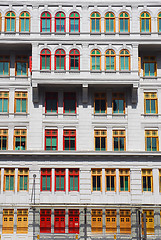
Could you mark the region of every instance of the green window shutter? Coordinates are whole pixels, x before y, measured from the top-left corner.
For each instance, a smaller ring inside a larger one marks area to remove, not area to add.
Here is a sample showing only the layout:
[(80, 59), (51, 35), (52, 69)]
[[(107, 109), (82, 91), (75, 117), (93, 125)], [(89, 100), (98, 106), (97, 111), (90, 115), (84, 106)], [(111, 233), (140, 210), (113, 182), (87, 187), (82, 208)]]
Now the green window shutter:
[(61, 176), (61, 190), (65, 190), (64, 187), (65, 187), (64, 184), (64, 176)]
[(156, 113), (156, 100), (151, 100), (151, 113)]
[(26, 112), (26, 99), (22, 99), (22, 112)]
[(74, 179), (74, 190), (77, 191), (78, 191), (78, 176), (75, 176)]
[(65, 63), (64, 65), (65, 57), (63, 56), (60, 57), (61, 63), (61, 69), (64, 70), (65, 68)]
[(23, 187), (23, 178), (25, 177), (21, 176), (20, 176), (19, 189), (20, 190), (24, 190)]
[(42, 176), (42, 191), (46, 190), (46, 176)]
[(157, 151), (157, 139), (156, 138), (152, 138), (152, 151)]
[(2, 107), (2, 101), (4, 100), (0, 99), (0, 112), (3, 112)]
[(59, 185), (59, 176), (56, 176), (56, 189), (57, 191), (60, 190)]
[(147, 140), (147, 151), (151, 151), (151, 138), (148, 137)]
[(21, 150), (25, 150), (26, 141), (26, 137), (21, 137)]
[(129, 57), (125, 57), (125, 70), (129, 70)]
[(98, 56), (96, 56), (96, 69), (99, 70), (100, 70), (100, 57)]
[(5, 190), (9, 190), (9, 176), (6, 176), (5, 189)]
[(24, 22), (24, 18), (21, 18), (21, 32), (24, 32), (25, 31), (24, 24), (25, 26)]
[(152, 190), (151, 181), (151, 177), (148, 177), (148, 191), (151, 191)]
[(150, 67), (150, 76), (154, 76), (155, 74), (155, 63), (149, 63)]
[(0, 62), (0, 75), (3, 75), (3, 71), (4, 63), (2, 62)]
[[(5, 62), (3, 63), (4, 69), (4, 75), (9, 75), (9, 62)], [(1, 73), (1, 68), (0, 70), (0, 75)]]
[(106, 57), (106, 70), (110, 70), (110, 57)]
[(128, 176), (125, 176), (125, 191), (128, 191)]
[(70, 191), (73, 191), (74, 190), (73, 181), (73, 176), (70, 176)]
[(95, 61), (95, 56), (92, 56), (92, 70), (96, 70)]
[(22, 70), (21, 75), (26, 76), (27, 76), (27, 63), (26, 62), (22, 62), (21, 64), (21, 68)]
[(50, 32), (50, 22), (51, 20), (50, 19), (46, 19), (46, 26), (47, 24), (46, 31), (49, 32)]
[(118, 151), (119, 150), (118, 143), (118, 137), (114, 137), (114, 151)]
[(45, 69), (45, 56), (42, 56), (42, 69)]
[(50, 70), (50, 56), (46, 56), (46, 69)]
[(145, 76), (149, 76), (149, 63), (144, 63), (144, 72)]
[(120, 176), (120, 190), (123, 191), (124, 191), (124, 177), (122, 176)]
[(22, 66), (21, 62), (17, 62), (16, 65), (17, 63), (17, 76), (21, 75)]
[(150, 113), (150, 101), (152, 100), (146, 99), (146, 113)]
[(56, 137), (52, 137), (52, 150), (56, 150), (57, 144), (57, 138)]
[[(3, 102), (3, 112), (8, 112), (8, 99), (4, 99)], [(0, 100), (1, 100), (1, 99), (0, 98)]]
[(7, 18), (7, 25), (6, 30), (7, 32), (11, 31), (10, 27), (10, 23), (11, 19), (9, 18)]
[(28, 190), (28, 176), (24, 176), (24, 190)]
[[(3, 138), (2, 143), (2, 149), (0, 150), (7, 150), (7, 138), (8, 137), (4, 136), (3, 136), (2, 140)], [(0, 144), (1, 144), (1, 143), (0, 142)]]
[(21, 112), (21, 99), (16, 99), (16, 112)]
[(124, 62), (124, 57), (120, 57), (121, 59), (120, 58), (121, 62), (121, 70), (124, 70), (125, 69)]
[(92, 32), (93, 32), (97, 31), (94, 29), (96, 28), (95, 23), (95, 19), (91, 19), (92, 29), (91, 28)]
[(50, 191), (50, 183), (51, 177), (49, 176), (47, 176), (47, 190)]
[(122, 137), (120, 137), (120, 151), (124, 151), (125, 149), (124, 142), (124, 138)]
[(26, 19), (26, 24), (24, 28), (25, 28), (25, 31), (29, 32), (29, 19)]
[(13, 31), (14, 33), (15, 29), (15, 19), (12, 18), (11, 21), (11, 31)]
[(51, 137), (46, 137), (46, 150), (51, 150)]
[(14, 176), (10, 176), (10, 190), (14, 190)]

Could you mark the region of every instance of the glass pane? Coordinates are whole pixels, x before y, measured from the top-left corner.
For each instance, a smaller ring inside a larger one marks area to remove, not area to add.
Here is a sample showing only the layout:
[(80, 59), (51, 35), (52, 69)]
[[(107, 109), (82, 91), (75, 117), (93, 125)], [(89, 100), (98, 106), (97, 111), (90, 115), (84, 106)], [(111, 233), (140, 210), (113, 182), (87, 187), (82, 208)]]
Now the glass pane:
[(25, 137), (21, 137), (21, 150), (25, 150), (26, 140), (26, 138)]
[(15, 31), (15, 19), (13, 17), (11, 20), (11, 31)]
[(122, 137), (120, 137), (120, 151), (124, 151), (125, 150), (124, 147), (124, 138)]
[(96, 176), (91, 177), (93, 178), (93, 191), (96, 191)]
[(118, 151), (119, 150), (118, 141), (118, 137), (114, 137), (114, 151)]
[(60, 31), (60, 20), (58, 19), (56, 19), (56, 30), (57, 32)]
[(99, 105), (100, 101), (96, 99), (95, 102), (95, 113), (99, 113), (100, 111), (100, 103)]
[(15, 63), (17, 64), (17, 75), (21, 75), (22, 63), (20, 62)]
[(75, 56), (75, 69), (78, 70), (79, 68), (79, 56)]
[(9, 190), (9, 176), (6, 176), (6, 177), (5, 190)]
[(71, 56), (70, 59), (70, 65), (71, 69), (75, 69), (74, 66), (74, 56)]
[(75, 150), (75, 137), (71, 137), (70, 140), (70, 150)]
[(110, 31), (109, 20), (109, 19), (104, 20), (106, 21), (106, 32), (109, 32)]
[(129, 70), (129, 57), (125, 57), (125, 70)]
[(148, 190), (146, 188), (146, 178), (147, 177), (143, 176), (143, 191), (144, 191)]
[(26, 112), (26, 99), (22, 99), (22, 112)]
[(43, 19), (42, 20), (42, 32), (45, 32), (46, 30), (45, 25), (45, 21), (47, 20)]
[(92, 56), (92, 70), (96, 70), (95, 61), (95, 56)]
[(95, 27), (96, 29), (95, 23), (95, 19), (91, 19), (91, 23), (92, 27), (91, 28), (92, 32), (95, 32)]
[[(3, 99), (3, 112), (8, 112), (8, 99)], [(0, 98), (0, 100), (1, 100), (1, 99)]]
[(46, 190), (46, 176), (42, 176), (42, 189), (43, 191)]
[(120, 19), (120, 32), (123, 32), (124, 31), (123, 26), (123, 19)]
[(154, 138), (153, 136), (152, 141), (152, 151), (157, 151), (157, 138)]
[(121, 61), (121, 70), (124, 70), (125, 69), (124, 62), (124, 57), (120, 57)]
[(79, 19), (75, 19), (75, 32), (79, 32)]
[[(7, 137), (4, 136), (2, 142), (2, 150), (7, 150)], [(1, 143), (0, 142), (0, 144), (1, 144)]]
[(2, 101), (3, 101), (1, 97), (0, 102), (0, 112), (3, 112), (2, 105)]
[(148, 191), (151, 191), (152, 190), (151, 181), (151, 177), (147, 177), (148, 179)]
[(16, 112), (21, 112), (21, 99), (16, 99)]
[(110, 66), (110, 57), (106, 57), (106, 70), (110, 70), (111, 69)]
[(150, 113), (150, 101), (153, 101), (151, 100), (146, 99), (146, 113)]
[(100, 70), (100, 57), (96, 57), (96, 69), (99, 70)]
[(64, 176), (61, 176), (61, 189), (62, 191), (65, 190), (64, 181)]
[(11, 22), (10, 18), (7, 18), (7, 24), (6, 31), (11, 31), (10, 26), (10, 20)]
[(125, 32), (128, 32), (128, 19), (123, 20), (125, 21)]
[(100, 147), (100, 137), (95, 137), (95, 149), (96, 151), (100, 151), (101, 150)]
[(154, 76), (155, 74), (155, 63), (149, 63), (150, 65), (150, 76)]
[(48, 69), (49, 71), (50, 67), (50, 56), (46, 56), (46, 69)]
[(51, 177), (49, 176), (47, 176), (47, 190), (50, 191), (50, 183)]
[(74, 190), (77, 191), (78, 191), (78, 176), (75, 176), (74, 179)]
[(124, 113), (124, 100), (118, 100), (119, 104), (119, 113)]
[(151, 151), (151, 138), (147, 138), (147, 151)]
[(22, 71), (21, 75), (25, 75), (23, 76), (27, 75), (27, 63), (23, 63), (25, 62), (21, 63)]
[(146, 19), (146, 32), (150, 32), (149, 19)]
[(56, 150), (57, 144), (57, 138), (56, 137), (52, 137), (52, 150)]
[(112, 190), (110, 188), (110, 176), (106, 176), (106, 190), (108, 191)]
[(64, 145), (65, 150), (69, 150), (69, 138), (67, 137), (65, 137), (65, 142), (64, 140), (65, 143), (65, 147)]
[[(4, 71), (4, 75), (9, 75), (9, 62), (5, 62), (3, 63)], [(1, 73), (0, 72), (0, 74), (1, 74)]]
[(21, 20), (21, 32), (25, 31), (24, 26), (24, 18), (21, 18), (20, 22)]
[(65, 20), (63, 19), (61, 19), (61, 32), (65, 32)]
[(105, 113), (106, 109), (106, 102), (103, 98), (101, 101), (101, 113)]
[(25, 31), (29, 32), (29, 19), (26, 19)]
[(125, 191), (128, 191), (128, 176), (125, 176)]
[(159, 19), (159, 32), (161, 32), (161, 19)]
[(145, 74), (144, 72), (145, 76), (149, 76), (149, 63), (144, 63), (144, 68)]
[(111, 176), (111, 191), (114, 191), (115, 189), (115, 187), (114, 176)]
[(28, 176), (24, 176), (24, 190), (28, 190)]
[(73, 32), (74, 32), (74, 19), (70, 19), (70, 23), (71, 23), (70, 27), (70, 31)]
[(45, 69), (45, 56), (43, 56), (41, 57), (42, 61), (42, 69)]
[(101, 191), (101, 180), (100, 176), (97, 176), (97, 191)]
[(64, 70), (65, 70), (65, 56), (61, 56), (61, 69)]
[(46, 150), (51, 150), (51, 137), (46, 137)]
[(0, 75), (3, 75), (3, 64), (5, 63), (1, 62), (0, 63)]
[(156, 113), (156, 100), (151, 100), (151, 113)]
[(19, 182), (20, 186), (19, 184), (19, 190), (24, 190), (23, 187), (23, 176), (20, 176), (20, 184)]
[(73, 191), (74, 190), (73, 181), (73, 176), (70, 176), (70, 191)]
[(110, 22), (110, 32), (114, 32), (114, 19), (111, 19)]
[(14, 176), (10, 176), (10, 190), (14, 190)]
[(100, 22), (100, 19), (96, 19), (96, 32), (99, 32), (100, 30), (100, 24), (99, 26)]
[(56, 176), (56, 190), (59, 190), (59, 176)]
[(101, 150), (104, 151), (106, 150), (106, 138), (102, 137), (101, 138)]
[(114, 113), (118, 113), (119, 109), (119, 104), (118, 100), (113, 100), (113, 111)]
[(50, 32), (50, 23), (51, 19), (46, 19), (46, 31), (49, 32)]
[(123, 191), (124, 191), (124, 177), (122, 176), (120, 176), (120, 190)]

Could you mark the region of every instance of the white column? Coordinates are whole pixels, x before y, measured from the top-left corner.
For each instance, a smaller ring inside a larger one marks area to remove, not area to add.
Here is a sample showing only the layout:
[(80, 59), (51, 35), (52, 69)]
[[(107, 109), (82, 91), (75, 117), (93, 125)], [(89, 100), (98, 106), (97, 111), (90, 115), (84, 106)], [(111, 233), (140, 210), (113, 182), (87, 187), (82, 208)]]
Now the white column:
[(116, 169), (116, 193), (118, 196), (119, 192), (119, 169)]
[(18, 189), (18, 168), (15, 168), (15, 193), (17, 193)]
[(3, 192), (3, 188), (4, 182), (3, 183), (4, 179), (4, 168), (1, 168), (1, 194)]
[(102, 194), (105, 195), (105, 169), (102, 169)]
[(51, 190), (53, 194), (54, 192), (55, 179), (54, 175), (55, 171), (54, 173), (55, 169), (52, 169), (52, 185), (51, 183), (52, 189)]
[(66, 173), (66, 194), (68, 194), (68, 191), (69, 187), (68, 189), (69, 184), (68, 181), (69, 177), (68, 179), (69, 173), (69, 169), (65, 169)]

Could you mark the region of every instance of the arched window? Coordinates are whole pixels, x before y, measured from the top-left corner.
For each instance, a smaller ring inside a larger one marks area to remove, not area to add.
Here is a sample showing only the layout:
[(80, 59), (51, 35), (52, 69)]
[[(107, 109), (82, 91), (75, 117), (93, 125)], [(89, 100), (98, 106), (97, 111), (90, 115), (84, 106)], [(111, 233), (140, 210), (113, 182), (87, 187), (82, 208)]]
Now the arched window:
[(115, 17), (114, 13), (110, 12), (107, 12), (105, 15), (105, 32), (115, 32)]
[(72, 49), (69, 54), (69, 69), (72, 70), (80, 70), (80, 54), (78, 50), (76, 49)]
[(116, 55), (114, 50), (108, 49), (105, 53), (105, 70), (116, 70)]
[(127, 33), (125, 32), (130, 32), (130, 21), (129, 14), (126, 12), (122, 12), (121, 14), (120, 12), (119, 19), (119, 31), (120, 33), (124, 32)]
[(124, 49), (120, 51), (120, 68), (121, 72), (123, 70), (128, 70), (129, 72), (130, 68), (130, 54), (128, 50)]
[(91, 51), (91, 57), (90, 55), (91, 59), (91, 70), (101, 70), (101, 52), (97, 49), (95, 49)]
[(161, 11), (158, 15), (158, 32), (161, 32)]
[(11, 11), (11, 12), (6, 13), (5, 18), (5, 31), (8, 32), (15, 32), (16, 30), (16, 14), (15, 13)]
[(62, 12), (58, 12), (55, 16), (55, 32), (66, 32), (66, 17), (64, 13)]
[(80, 32), (80, 17), (78, 13), (76, 12), (72, 12), (69, 17), (69, 32)]
[(140, 32), (151, 32), (151, 17), (149, 13), (147, 12), (143, 12), (142, 14), (141, 12), (140, 19)]
[(40, 58), (40, 69), (43, 70), (51, 70), (51, 54), (50, 50), (46, 49), (44, 49), (41, 51)]
[(41, 15), (41, 27), (40, 31), (43, 32), (51, 32), (51, 14), (50, 13), (46, 11), (47, 12), (43, 12)]
[(27, 12), (23, 12), (20, 14), (19, 23), (19, 31), (22, 32), (30, 32), (30, 14)]
[(57, 51), (56, 49), (55, 56), (55, 70), (66, 70), (66, 54), (64, 50), (62, 49), (58, 49)]
[(101, 32), (101, 17), (99, 13), (97, 12), (93, 12), (90, 17), (90, 31), (93, 32)]

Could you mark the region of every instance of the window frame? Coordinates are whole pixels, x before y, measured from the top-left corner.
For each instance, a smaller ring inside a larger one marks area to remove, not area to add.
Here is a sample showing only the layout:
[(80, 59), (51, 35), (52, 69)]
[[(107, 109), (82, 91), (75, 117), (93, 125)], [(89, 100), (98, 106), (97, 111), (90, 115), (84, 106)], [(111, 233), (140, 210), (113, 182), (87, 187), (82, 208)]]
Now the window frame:
[(158, 130), (145, 130), (145, 151), (149, 151), (147, 149), (147, 138), (150, 138), (151, 140), (151, 150), (149, 150), (153, 152), (152, 147), (153, 147), (152, 144), (152, 138), (156, 138), (156, 148), (155, 152), (158, 151), (159, 151), (159, 141), (158, 134)]
[[(105, 52), (105, 71), (116, 71), (116, 54), (114, 50), (112, 49), (107, 49)], [(114, 57), (114, 69), (111, 69), (111, 57)], [(110, 67), (110, 69), (107, 69), (107, 63), (106, 65), (107, 61), (107, 57), (109, 57)], [(110, 54), (113, 52), (115, 54)], [(106, 53), (109, 51), (109, 54)]]
[[(55, 192), (65, 192), (66, 190), (66, 169), (64, 168), (56, 168), (55, 171)], [(62, 176), (64, 177), (63, 186), (64, 184), (63, 189), (62, 191), (61, 187), (61, 176)], [(59, 190), (57, 190), (57, 182), (56, 178), (58, 175), (59, 179), (58, 181), (59, 185)]]
[[(113, 130), (112, 132), (113, 146), (113, 151), (126, 151), (126, 131), (124, 130), (120, 130), (116, 129), (118, 130)], [(120, 138), (124, 138), (124, 150), (120, 150)], [(118, 150), (115, 150), (114, 145), (114, 138), (118, 138)]]
[[(140, 33), (151, 33), (151, 16), (149, 12), (145, 11), (143, 11), (140, 15)], [(148, 18), (149, 23), (149, 29), (150, 30), (146, 31), (146, 21), (145, 20), (147, 20)], [(144, 20), (144, 27), (144, 31), (142, 31), (142, 20)], [(149, 17), (146, 16), (147, 13), (149, 16)], [(144, 14), (144, 15), (142, 18), (142, 14)]]
[[(52, 188), (52, 169), (50, 168), (41, 168), (41, 180), (40, 191), (43, 192), (43, 191), (47, 192), (51, 192)], [(48, 191), (47, 186), (47, 179), (48, 175), (50, 178), (50, 188)], [(45, 191), (43, 188), (42, 190), (43, 184), (43, 176), (45, 176), (45, 181), (46, 183), (45, 186), (46, 184), (45, 188), (46, 187)]]
[[(63, 151), (72, 151), (76, 151), (76, 131), (75, 129), (71, 130), (73, 129), (67, 130), (69, 129), (64, 129), (63, 132)], [(75, 138), (75, 150), (71, 150), (70, 147), (71, 144), (70, 143), (71, 139), (70, 141), (70, 138), (73, 137)], [(66, 149), (65, 148), (65, 137), (69, 136), (67, 137), (69, 137), (69, 148), (68, 150)]]
[[(40, 233), (51, 233), (51, 214), (51, 209), (40, 209)], [(45, 227), (42, 226), (43, 225), (42, 222), (44, 222)], [(42, 221), (43, 217), (45, 220), (46, 221)], [(49, 227), (47, 222), (49, 222), (49, 226), (50, 225)], [(50, 219), (49, 221), (46, 220), (49, 219)], [(44, 229), (45, 228), (45, 231)]]
[[(16, 15), (14, 11), (8, 11), (5, 15), (5, 32), (16, 32)], [(7, 19), (10, 19), (10, 31), (7, 31)], [(11, 22), (13, 18), (14, 20), (14, 31), (11, 30)], [(14, 16), (11, 16), (13, 12)], [(6, 16), (9, 14), (10, 14), (10, 16)]]
[[(90, 16), (90, 33), (101, 33), (101, 16), (99, 12), (97, 11), (95, 11), (91, 13)], [(92, 31), (92, 19), (94, 19), (95, 23), (95, 31)], [(99, 31), (96, 31), (96, 23), (97, 19), (99, 19)], [(96, 14), (100, 15), (99, 16), (99, 17), (96, 16)], [(93, 17), (92, 18), (93, 13), (95, 16)]]
[[(51, 51), (49, 49), (45, 48), (41, 50), (40, 55), (40, 70), (43, 71), (51, 71)], [(45, 58), (45, 68), (42, 68), (42, 59), (43, 55)], [(49, 55), (49, 68), (47, 68), (47, 58)], [(45, 51), (45, 53), (42, 52)], [(47, 53), (48, 50), (49, 53)]]
[[(13, 149), (17, 151), (22, 150), (23, 151), (27, 149), (27, 129), (14, 129), (14, 138)], [(20, 145), (19, 148), (21, 145), (22, 139), (21, 138), (24, 137), (25, 139), (25, 149), (15, 149), (16, 143), (16, 137), (20, 137)], [(17, 132), (18, 130), (19, 131), (19, 135), (18, 132), (17, 133), (17, 136), (16, 134), (16, 130)]]
[[(19, 234), (27, 234), (28, 232), (28, 209), (17, 209), (17, 229), (16, 233)], [(19, 219), (23, 220), (22, 221), (22, 223), (19, 223)]]
[[(29, 169), (27, 168), (19, 168), (18, 171), (18, 191), (20, 191), (20, 192), (23, 191), (29, 191)], [(20, 187), (20, 177), (23, 176), (23, 188), (21, 191)], [(27, 189), (25, 190), (24, 188), (25, 182), (24, 177), (27, 176)], [(23, 173), (20, 172), (21, 170), (22, 172)]]
[[(5, 168), (4, 171), (4, 183), (3, 190), (4, 192), (7, 191), (13, 191), (14, 193), (15, 189), (15, 169), (13, 168)], [(10, 189), (6, 190), (6, 177), (9, 176), (9, 188)], [(11, 190), (11, 176), (13, 176), (13, 189)]]
[[(131, 56), (129, 50), (125, 49), (121, 49), (123, 50), (120, 50), (119, 55), (119, 70), (120, 72), (125, 71), (126, 72), (127, 71), (131, 71)], [(121, 69), (121, 60), (122, 56), (124, 59), (124, 69)], [(127, 56), (128, 58), (128, 69), (126, 69), (126, 65), (125, 60)], [(126, 50), (128, 53), (129, 54), (126, 54)], [(123, 55), (122, 53), (123, 51)]]
[[(131, 214), (131, 210), (125, 209), (127, 210), (123, 209), (120, 209), (120, 231), (121, 234), (131, 234)], [(129, 218), (130, 220), (127, 225), (127, 218)], [(130, 228), (125, 227), (128, 225), (130, 226)], [(124, 219), (124, 221), (121, 220), (122, 219)]]
[[(19, 114), (28, 113), (28, 92), (26, 91), (22, 92), (18, 91), (15, 91), (14, 104), (14, 113)], [(22, 99), (23, 101), (25, 98), (26, 102), (26, 112), (22, 111), (23, 110), (22, 105), (23, 107), (22, 103)], [(20, 99), (21, 100), (20, 103), (20, 112), (17, 112), (16, 107), (17, 109), (17, 99)]]
[[(130, 192), (130, 169), (119, 169), (119, 192)], [(128, 177), (128, 190), (125, 190), (125, 177)], [(124, 187), (124, 190), (121, 190), (121, 177), (123, 177), (123, 179), (124, 185), (123, 183)], [(128, 174), (127, 172), (128, 170)]]
[[(123, 33), (128, 34), (130, 33), (130, 17), (128, 12), (124, 11), (122, 11), (119, 15), (119, 33)], [(128, 30), (126, 33), (125, 28), (125, 19), (128, 19)], [(120, 20), (123, 19), (123, 31), (120, 31)], [(126, 13), (128, 16), (127, 18), (125, 15)], [(123, 14), (123, 17), (121, 17), (121, 14)]]
[[(54, 57), (55, 61), (55, 70), (60, 71), (66, 70), (66, 52), (62, 49), (57, 49), (55, 52), (55, 59)], [(63, 56), (64, 60), (64, 68), (62, 69), (61, 67), (60, 69), (62, 58)], [(57, 63), (56, 65), (57, 59), (58, 57), (59, 59), (59, 68), (57, 68)], [(57, 52), (59, 51), (63, 51), (65, 53), (61, 54), (63, 53), (58, 54)]]
[[(24, 11), (20, 13), (19, 20), (19, 32), (24, 33), (22, 32), (26, 33), (24, 32), (30, 32), (30, 13), (28, 11)], [(22, 31), (21, 26), (22, 23), (21, 22), (22, 19), (24, 19), (24, 27), (26, 30), (26, 19), (29, 19), (29, 30), (28, 31), (24, 30), (26, 31)], [(24, 13), (24, 15), (22, 18), (22, 14)], [(26, 14), (29, 14), (29, 16), (26, 16)]]
[[(94, 150), (97, 151), (96, 149), (96, 139), (99, 138), (100, 140), (99, 139), (100, 145), (100, 149), (98, 151), (107, 151), (107, 130), (97, 129), (95, 129), (94, 132)], [(105, 138), (105, 149), (102, 150), (102, 138)]]
[[(68, 180), (69, 184), (68, 189), (69, 192), (79, 192), (79, 168), (71, 168), (69, 169)], [(75, 181), (75, 177), (77, 176), (78, 178), (78, 190), (75, 190), (75, 183), (74, 185)], [(73, 176), (73, 190), (71, 190), (70, 177)]]
[[(143, 59), (143, 76), (146, 77), (156, 77), (157, 75), (157, 64), (156, 57), (154, 56), (145, 56)], [(149, 75), (146, 75), (145, 74), (145, 64), (150, 64), (153, 63), (154, 65), (154, 75), (150, 75), (151, 73), (150, 70), (150, 65), (148, 65), (149, 71)]]
[[(112, 114), (125, 114), (125, 103), (126, 105), (125, 100), (125, 94), (120, 92), (121, 93), (113, 93), (112, 96)], [(124, 102), (124, 108), (123, 113), (120, 113), (119, 106), (118, 108), (118, 112), (114, 112), (114, 101), (117, 100), (123, 100)]]
[[(144, 114), (158, 114), (158, 101), (157, 92), (144, 92)], [(151, 112), (152, 100), (156, 101), (155, 102), (155, 113), (153, 113)], [(150, 113), (147, 113), (146, 100), (149, 100), (150, 104)]]
[[(40, 32), (43, 33), (51, 33), (52, 28), (51, 30), (52, 23), (51, 22), (52, 22), (51, 19), (52, 19), (51, 14), (49, 11), (45, 11), (41, 13), (40, 22)], [(45, 31), (42, 31), (42, 19), (45, 19), (45, 27)], [(47, 22), (48, 18), (50, 20), (50, 31), (48, 31), (46, 30), (47, 28)], [(45, 14), (45, 17), (41, 16), (44, 14)], [(50, 16), (49, 18), (47, 15), (48, 13)]]
[(109, 234), (113, 233), (113, 234), (117, 232), (117, 211), (114, 209), (106, 209), (105, 212), (105, 221), (106, 233), (110, 233)]
[[(58, 11), (55, 15), (55, 32), (58, 33), (66, 33), (66, 14), (62, 11)], [(64, 19), (64, 31), (60, 31), (61, 27), (60, 28), (58, 32), (57, 30), (57, 26), (56, 28), (57, 24), (57, 20), (61, 21), (58, 23), (60, 23), (59, 26), (61, 26), (61, 22), (63, 18)], [(64, 17), (61, 16), (59, 17), (56, 16), (60, 13), (61, 15), (63, 12), (64, 16)]]
[[(153, 174), (152, 169), (143, 169), (141, 170), (142, 180), (142, 192), (149, 192), (153, 192)], [(149, 180), (148, 182), (149, 177), (150, 179), (151, 188), (150, 191), (148, 189), (148, 184)], [(144, 176), (146, 179), (146, 188), (145, 190), (143, 184), (144, 182)]]
[[(102, 169), (91, 169), (91, 192), (102, 192)], [(94, 190), (93, 189), (93, 184), (94, 180), (93, 182), (93, 177), (96, 177), (96, 190)], [(97, 177), (100, 177), (100, 190), (97, 190), (98, 189), (98, 182)], [(96, 173), (93, 172), (94, 170), (95, 172)], [(100, 170), (100, 174), (99, 172)]]
[[(92, 51), (91, 49), (90, 58), (90, 71), (101, 71), (101, 58), (102, 54), (101, 56), (101, 51), (97, 49), (93, 49)], [(93, 69), (92, 70), (92, 65), (93, 67), (92, 62), (92, 57), (94, 57), (95, 61), (95, 66), (94, 64), (95, 68)], [(97, 58), (99, 58), (99, 69), (97, 69)], [(97, 54), (97, 50), (99, 53), (100, 54)], [(93, 55), (92, 52), (95, 52)]]
[[(105, 169), (105, 191), (108, 192), (116, 192), (116, 169), (110, 168), (109, 169)], [(107, 177), (110, 177), (110, 190), (107, 190)], [(112, 186), (111, 188), (111, 181), (112, 183), (111, 178), (112, 176), (114, 179), (114, 190), (111, 190)]]
[[(80, 31), (80, 15), (77, 11), (74, 11), (70, 13), (69, 18), (69, 31), (70, 33), (79, 33)], [(74, 19), (74, 31), (72, 32), (71, 29), (71, 19)], [(75, 19), (78, 19), (78, 31), (75, 31)], [(76, 17), (75, 14), (78, 14), (79, 16), (79, 17)], [(74, 17), (71, 17), (71, 16), (74, 12)]]
[[(102, 213), (102, 209), (91, 209), (91, 232), (94, 233), (102, 233), (103, 231), (103, 220)], [(95, 220), (95, 221), (92, 220), (96, 219)], [(95, 222), (95, 224), (92, 223)], [(100, 220), (101, 218), (101, 222)]]
[[(69, 70), (74, 71), (79, 71), (80, 69), (80, 51), (77, 49), (71, 49), (69, 53)], [(71, 58), (74, 57), (74, 67), (75, 68), (71, 69)], [(78, 68), (75, 67), (76, 63), (75, 64), (76, 60), (76, 57), (78, 57)], [(74, 54), (70, 53), (73, 51), (74, 51)], [(78, 53), (76, 53), (77, 50)]]
[[(94, 98), (94, 114), (107, 114), (107, 98), (106, 93), (95, 93)], [(105, 112), (102, 112), (101, 107), (101, 100), (104, 100), (105, 102)], [(99, 102), (99, 112), (96, 112), (96, 100), (100, 101)]]
[[(50, 151), (46, 149), (46, 138), (49, 137), (51, 138), (51, 147), (50, 145), (51, 149), (49, 150), (53, 151), (57, 151), (58, 149), (58, 130), (56, 129), (45, 129), (45, 150)], [(56, 139), (56, 149), (52, 149), (52, 138), (55, 137)], [(50, 132), (48, 135), (47, 132)]]
[[(104, 32), (107, 33), (115, 33), (116, 31), (116, 18), (114, 13), (110, 11), (109, 11), (105, 13), (104, 20)], [(109, 30), (110, 30), (111, 26), (110, 28), (111, 24), (111, 20), (115, 20), (113, 22), (113, 30), (114, 31), (106, 31), (107, 24), (107, 20), (109, 20)], [(109, 14), (109, 17), (105, 16), (108, 14)], [(114, 17), (111, 16), (112, 14), (113, 16)]]
[(10, 76), (10, 56), (6, 55), (0, 55), (0, 62), (3, 63), (7, 62), (8, 64), (8, 74), (4, 74), (4, 65), (3, 68), (3, 74), (1, 75), (0, 76)]

